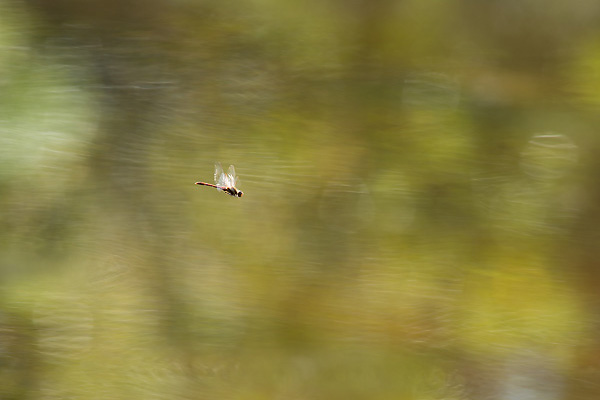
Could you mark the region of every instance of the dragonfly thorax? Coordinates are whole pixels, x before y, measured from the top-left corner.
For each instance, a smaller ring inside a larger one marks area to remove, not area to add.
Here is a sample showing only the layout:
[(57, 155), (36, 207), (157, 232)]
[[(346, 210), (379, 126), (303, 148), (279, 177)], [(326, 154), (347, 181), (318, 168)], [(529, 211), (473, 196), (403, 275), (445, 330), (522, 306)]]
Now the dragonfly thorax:
[(237, 197), (242, 197), (243, 193), (244, 192), (240, 191), (233, 187), (228, 187), (224, 188), (221, 188), (221, 190), (232, 196)]

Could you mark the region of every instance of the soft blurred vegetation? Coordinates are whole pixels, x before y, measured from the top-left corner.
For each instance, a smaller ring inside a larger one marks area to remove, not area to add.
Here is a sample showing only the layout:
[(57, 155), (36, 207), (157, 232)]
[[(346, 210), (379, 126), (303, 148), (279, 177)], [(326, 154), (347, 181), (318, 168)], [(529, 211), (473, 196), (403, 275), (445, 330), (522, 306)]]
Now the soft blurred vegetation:
[[(600, 140), (600, 3), (593, 1), (285, 0), (0, 0), (0, 399), (249, 399), (566, 400), (600, 398)], [(214, 161), (236, 165), (244, 197), (239, 200), (194, 184), (196, 180), (212, 181)]]

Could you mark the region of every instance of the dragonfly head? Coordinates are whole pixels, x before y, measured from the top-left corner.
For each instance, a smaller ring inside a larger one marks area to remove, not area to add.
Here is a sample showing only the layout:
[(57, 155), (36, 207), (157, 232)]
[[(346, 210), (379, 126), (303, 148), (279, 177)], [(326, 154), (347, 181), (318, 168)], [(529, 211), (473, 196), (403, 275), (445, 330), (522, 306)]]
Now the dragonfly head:
[(237, 197), (242, 197), (243, 196), (243, 192), (241, 191), (237, 191)]

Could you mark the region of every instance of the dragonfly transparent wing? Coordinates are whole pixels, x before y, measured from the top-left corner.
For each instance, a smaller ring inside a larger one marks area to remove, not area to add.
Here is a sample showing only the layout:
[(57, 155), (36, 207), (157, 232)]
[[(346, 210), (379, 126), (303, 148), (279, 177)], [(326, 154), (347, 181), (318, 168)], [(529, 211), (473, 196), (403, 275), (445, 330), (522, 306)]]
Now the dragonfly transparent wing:
[(230, 187), (235, 187), (237, 183), (237, 177), (235, 171), (235, 169), (233, 165), (230, 165), (228, 172), (228, 175)]
[(218, 186), (228, 186), (228, 179), (226, 174), (224, 173), (220, 163), (216, 162), (218, 163), (215, 163), (215, 175), (214, 173), (215, 184)]

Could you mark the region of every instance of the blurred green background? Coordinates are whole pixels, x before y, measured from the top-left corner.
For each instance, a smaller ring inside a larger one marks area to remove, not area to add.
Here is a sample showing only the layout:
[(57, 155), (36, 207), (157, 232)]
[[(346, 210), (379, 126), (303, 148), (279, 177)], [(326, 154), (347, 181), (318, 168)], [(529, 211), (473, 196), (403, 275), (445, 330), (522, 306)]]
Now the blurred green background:
[[(275, 0), (0, 0), (0, 399), (220, 399), (585, 400), (600, 398), (600, 6), (597, 1)], [(214, 161), (235, 165), (245, 197), (237, 199), (193, 183), (198, 180), (212, 181)]]

